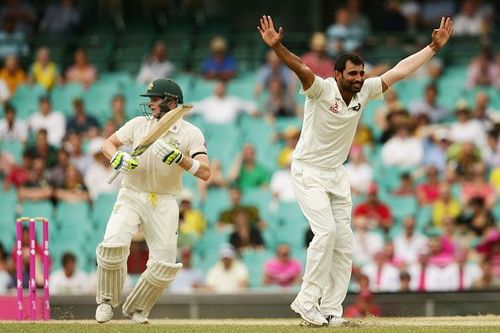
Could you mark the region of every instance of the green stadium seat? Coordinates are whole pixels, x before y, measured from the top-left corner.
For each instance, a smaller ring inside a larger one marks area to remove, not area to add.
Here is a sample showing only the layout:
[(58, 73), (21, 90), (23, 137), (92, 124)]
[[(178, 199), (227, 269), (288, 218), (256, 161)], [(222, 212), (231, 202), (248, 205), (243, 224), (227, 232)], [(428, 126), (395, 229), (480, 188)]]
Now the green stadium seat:
[(215, 225), (218, 221), (220, 213), (225, 209), (229, 208), (231, 204), (230, 203), (229, 194), (227, 190), (222, 188), (214, 188), (208, 190), (207, 197), (205, 202), (203, 206), (203, 212), (205, 217), (207, 221), (207, 224), (211, 226)]
[(104, 83), (96, 82), (84, 93), (83, 98), (85, 103), (85, 107), (88, 114), (96, 117), (98, 121), (102, 124), (108, 119), (112, 116), (111, 111), (111, 103), (112, 99), (116, 94), (120, 93), (120, 90), (116, 83)]
[(73, 100), (77, 97), (83, 97), (84, 89), (82, 85), (77, 83), (65, 83), (67, 84), (55, 86), (52, 92), (52, 101), (53, 109), (61, 112), (67, 117), (73, 117)]
[(114, 192), (104, 193), (99, 194), (97, 198), (94, 200), (92, 210), (92, 219), (94, 223), (96, 231), (104, 231), (108, 220), (110, 216), (118, 195), (118, 193)]
[(265, 263), (274, 257), (273, 251), (261, 250), (245, 250), (242, 254), (242, 261), (246, 266), (248, 270), (249, 274), (249, 286), (252, 288), (258, 288), (263, 286), (263, 282)]
[(46, 90), (42, 86), (36, 85), (23, 85), (18, 86), (14, 95), (11, 100), (11, 102), (15, 107), (17, 111), (17, 115), (19, 118), (26, 119), (38, 110), (39, 100), (40, 96), (46, 94)]
[(125, 109), (126, 115), (129, 119), (142, 115), (140, 108), (140, 103), (145, 103), (149, 101), (147, 98), (139, 96), (145, 93), (147, 89), (146, 85), (136, 83), (132, 83), (127, 85), (123, 89), (123, 93), (126, 99), (125, 104)]
[(22, 157), (24, 149), (24, 144), (18, 141), (12, 140), (8, 140), (0, 142), (0, 148), (3, 152), (8, 153), (13, 157), (16, 163), (16, 164), (21, 165), (22, 163)]
[(12, 189), (8, 191), (0, 191), (0, 211), (2, 212), (0, 215), (0, 242), (4, 247), (5, 250), (10, 251), (15, 242), (16, 222), (15, 224), (16, 218), (17, 194), (15, 190), (16, 189)]

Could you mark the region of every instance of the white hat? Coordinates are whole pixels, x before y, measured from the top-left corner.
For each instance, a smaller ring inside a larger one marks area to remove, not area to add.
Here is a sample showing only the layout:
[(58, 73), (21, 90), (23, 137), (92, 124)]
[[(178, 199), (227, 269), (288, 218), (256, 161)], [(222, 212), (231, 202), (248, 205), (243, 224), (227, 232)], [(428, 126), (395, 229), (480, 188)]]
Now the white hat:
[(230, 244), (223, 244), (220, 246), (219, 253), (220, 258), (231, 258), (231, 259), (235, 257), (235, 252)]

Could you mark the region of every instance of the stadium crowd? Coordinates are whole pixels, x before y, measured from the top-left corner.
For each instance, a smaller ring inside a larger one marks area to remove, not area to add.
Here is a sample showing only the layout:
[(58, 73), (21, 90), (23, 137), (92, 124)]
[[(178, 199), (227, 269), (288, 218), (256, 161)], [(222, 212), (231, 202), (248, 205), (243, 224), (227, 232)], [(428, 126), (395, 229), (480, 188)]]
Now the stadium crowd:
[[(311, 233), (295, 201), (288, 169), (300, 132), (302, 97), (298, 94), (299, 82), (272, 52), (257, 71), (242, 74), (225, 38), (217, 35), (210, 43), (211, 53), (194, 73), (187, 73), (168, 60), (168, 44), (159, 39), (137, 67), (136, 78), (118, 83), (105, 98), (94, 92), (109, 86), (110, 73), (100, 73), (82, 47), (74, 50), (73, 62), (65, 69), (51, 59), (50, 48), (31, 49), (30, 40), (45, 32), (69, 32), (81, 29), (79, 11), (72, 1), (56, 1), (39, 17), (28, 3), (8, 0), (0, 12), (0, 103), (3, 114), (0, 123), (0, 164), (2, 209), (13, 211), (1, 219), (2, 234), (0, 246), (0, 294), (14, 287), (14, 218), (45, 207), (55, 222), (51, 225), (52, 265), (51, 284), (52, 294), (94, 293), (95, 254), (91, 253), (102, 234), (110, 207), (105, 199), (115, 195), (120, 183), (107, 184), (110, 166), (100, 149), (101, 142), (132, 117), (140, 116), (137, 94), (156, 76), (179, 78), (186, 95), (195, 96), (193, 113), (187, 119), (204, 129), (211, 158), (212, 178), (206, 183), (185, 177), (185, 189), (180, 195), (179, 260), (185, 265), (169, 292), (186, 293), (209, 290), (226, 294), (258, 288), (280, 291), (298, 287)], [(486, 45), (467, 65), (450, 67), (439, 56), (404, 84), (385, 93), (385, 100), (368, 108), (360, 123), (347, 165), (353, 196), (354, 264), (350, 291), (359, 292), (358, 304), (346, 312), (356, 316), (365, 311), (376, 315), (380, 312), (372, 302), (371, 292), (421, 292), (500, 288), (500, 63), (500, 55)], [(437, 17), (450, 14), (455, 20), (455, 36), (488, 37), (495, 27), (493, 7), (489, 1), (465, 0), (457, 7), (454, 1), (390, 1), (385, 2), (383, 23), (363, 14), (360, 1), (349, 1), (335, 12), (334, 19), (324, 32), (311, 33), (310, 49), (302, 59), (319, 77), (333, 74), (334, 56), (345, 51), (364, 51), (373, 31), (416, 31), (432, 24)], [(64, 232), (68, 216), (62, 209), (65, 203), (71, 208), (82, 204), (89, 211), (79, 222), (85, 225), (81, 242), (58, 245), (62, 237), (78, 237)], [(128, 266), (131, 279), (143, 270), (148, 256), (140, 229), (132, 244)], [(391, 64), (366, 62), (368, 76), (381, 74)], [(24, 102), (27, 94), (35, 107), (32, 111)], [(232, 87), (244, 84), (245, 95)], [(130, 95), (127, 85), (138, 87)], [(43, 285), (43, 276), (37, 275), (37, 283)], [(90, 109), (97, 103), (103, 104), (99, 110)], [(22, 241), (27, 249), (27, 232)], [(29, 264), (26, 252), (22, 259)]]

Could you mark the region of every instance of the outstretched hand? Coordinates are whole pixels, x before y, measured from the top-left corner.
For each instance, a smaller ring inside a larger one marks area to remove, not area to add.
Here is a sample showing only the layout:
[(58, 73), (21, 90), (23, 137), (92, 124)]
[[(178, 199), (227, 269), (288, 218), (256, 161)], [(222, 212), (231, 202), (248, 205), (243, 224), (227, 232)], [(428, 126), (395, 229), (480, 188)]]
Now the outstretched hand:
[(257, 27), (257, 29), (260, 33), (263, 40), (270, 48), (274, 47), (280, 43), (283, 38), (283, 30), (280, 26), (278, 33), (275, 29), (271, 16), (264, 16), (260, 20), (260, 26)]
[(441, 20), (440, 25), (438, 29), (434, 29), (432, 33), (432, 40), (431, 47), (436, 52), (446, 44), (451, 36), (453, 32), (453, 23), (450, 17), (442, 17)]

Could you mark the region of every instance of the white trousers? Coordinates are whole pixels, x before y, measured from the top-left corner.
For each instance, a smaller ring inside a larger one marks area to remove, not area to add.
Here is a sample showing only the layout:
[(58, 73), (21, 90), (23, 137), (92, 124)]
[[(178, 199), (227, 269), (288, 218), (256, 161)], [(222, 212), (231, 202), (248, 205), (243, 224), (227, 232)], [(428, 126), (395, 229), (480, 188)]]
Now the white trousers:
[(303, 302), (308, 309), (318, 305), (318, 301), (321, 297), (321, 313), (329, 315), (342, 316), (343, 311), (342, 304), (347, 293), (351, 274), (353, 238), (351, 227), (351, 220), (352, 202), (347, 172), (343, 165), (330, 170), (324, 170), (308, 166), (301, 162), (293, 161), (291, 168), (292, 180), (297, 199), (303, 213), (308, 220), (314, 236), (308, 247), (305, 271), (300, 291), (297, 298)]
[(137, 231), (140, 224), (143, 224), (144, 236), (149, 249), (149, 260), (152, 260), (165, 263), (175, 263), (176, 259), (178, 230), (179, 212), (178, 206), (174, 197), (170, 195), (161, 195), (144, 192), (139, 192), (123, 187), (120, 191), (107, 225), (103, 241), (103, 244), (113, 245), (120, 244), (129, 246), (134, 235)]

